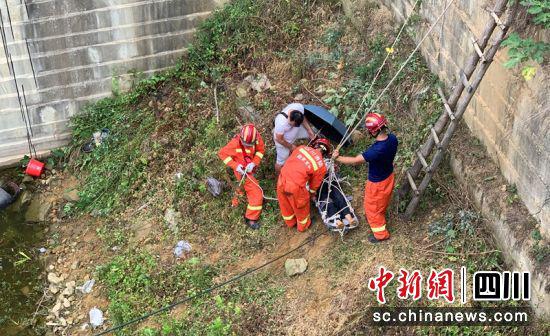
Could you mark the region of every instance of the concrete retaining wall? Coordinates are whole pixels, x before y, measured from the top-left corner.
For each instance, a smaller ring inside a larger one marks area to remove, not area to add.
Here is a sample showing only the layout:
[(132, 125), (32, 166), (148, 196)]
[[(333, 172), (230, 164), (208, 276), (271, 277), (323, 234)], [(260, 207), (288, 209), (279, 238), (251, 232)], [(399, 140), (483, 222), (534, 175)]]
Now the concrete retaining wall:
[[(537, 64), (536, 78), (527, 82), (521, 77), (519, 69), (505, 69), (502, 64), (507, 60), (507, 50), (501, 50), (497, 55), (465, 115), (465, 120), (472, 133), (484, 144), (488, 152), (510, 184), (516, 184), (519, 194), (529, 210), (541, 223), (541, 231), (545, 237), (550, 238), (550, 138), (548, 134), (550, 130), (550, 97), (548, 83), (549, 75), (548, 66), (543, 68)], [(456, 75), (465, 64), (466, 60), (474, 51), (470, 38), (481, 36), (483, 28), (490, 16), (484, 8), (492, 6), (492, 1), (461, 0), (456, 1), (420, 49), (431, 69), (450, 89), (456, 82)], [(419, 10), (420, 22), (414, 29), (417, 41), (442, 12), (447, 1), (435, 0), (423, 0)], [(411, 13), (415, 0), (379, 0), (375, 2), (385, 5), (401, 23)], [(347, 0), (353, 6), (362, 0)], [(549, 36), (535, 36), (547, 40)]]
[(86, 103), (111, 95), (112, 76), (121, 76), (122, 84), (131, 77), (126, 73), (132, 70), (140, 71), (147, 75), (172, 66), (183, 53), (193, 34), (195, 27), (217, 6), (221, 5), (225, 0), (28, 0), (5, 0), (0, 2), (5, 39), (0, 50), (0, 166), (19, 160), (28, 151), (25, 124), (21, 115), (14, 78), (9, 68), (5, 50), (11, 54), (19, 91), (24, 87), (29, 111), (29, 118), (37, 151), (42, 152), (66, 144), (70, 136), (67, 120)]

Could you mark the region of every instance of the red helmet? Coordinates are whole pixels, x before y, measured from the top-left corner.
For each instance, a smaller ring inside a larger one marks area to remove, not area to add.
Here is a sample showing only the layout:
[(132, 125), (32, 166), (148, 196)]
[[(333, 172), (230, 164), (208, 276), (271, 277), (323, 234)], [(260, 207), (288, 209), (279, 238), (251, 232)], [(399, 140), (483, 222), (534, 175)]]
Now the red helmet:
[(256, 144), (257, 139), (257, 135), (258, 133), (256, 127), (252, 124), (247, 124), (242, 127), (242, 128), (240, 132), (240, 139), (241, 143), (245, 146), (252, 146)]
[(366, 127), (369, 132), (372, 136), (376, 136), (381, 129), (385, 126), (387, 126), (387, 122), (386, 118), (382, 115), (378, 113), (368, 113), (366, 117), (365, 124)]
[(326, 156), (330, 156), (332, 152), (332, 146), (329, 140), (325, 138), (318, 138), (313, 141), (312, 146), (313, 148), (321, 150), (323, 155)]

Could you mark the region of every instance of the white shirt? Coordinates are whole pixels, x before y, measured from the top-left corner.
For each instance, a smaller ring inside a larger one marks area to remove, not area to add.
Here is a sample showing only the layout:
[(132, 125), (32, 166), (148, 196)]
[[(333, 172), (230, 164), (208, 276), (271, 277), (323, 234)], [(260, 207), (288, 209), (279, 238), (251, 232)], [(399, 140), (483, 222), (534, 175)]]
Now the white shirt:
[[(303, 124), (299, 127), (295, 127), (289, 124), (288, 118), (282, 114), (278, 114), (275, 119), (274, 136), (274, 140), (277, 145), (278, 143), (276, 140), (276, 134), (282, 134), (285, 141), (286, 141), (292, 144), (298, 139), (303, 138), (304, 134), (307, 134), (307, 132), (303, 126)], [(304, 115), (304, 106), (299, 103), (293, 103), (288, 105), (284, 108), (282, 112), (289, 116), (291, 111), (296, 111), (300, 112)]]

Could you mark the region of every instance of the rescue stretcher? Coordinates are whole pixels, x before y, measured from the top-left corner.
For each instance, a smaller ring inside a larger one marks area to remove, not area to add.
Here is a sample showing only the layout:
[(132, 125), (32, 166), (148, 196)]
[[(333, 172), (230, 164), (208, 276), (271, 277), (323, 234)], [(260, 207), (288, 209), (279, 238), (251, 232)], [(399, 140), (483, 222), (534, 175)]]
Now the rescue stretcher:
[[(357, 227), (359, 221), (351, 204), (352, 197), (345, 194), (341, 188), (340, 184), (344, 179), (334, 174), (331, 182), (329, 176), (325, 177), (321, 186), (319, 189), (319, 194), (315, 201), (315, 205), (325, 226), (332, 232), (338, 232), (342, 236), (351, 230)], [(340, 206), (336, 206), (336, 210), (330, 206), (339, 196), (342, 200)], [(349, 213), (354, 220), (351, 224), (341, 213)], [(343, 222), (344, 226), (339, 228), (336, 222), (339, 218)], [(328, 188), (328, 192), (322, 192), (324, 188)]]

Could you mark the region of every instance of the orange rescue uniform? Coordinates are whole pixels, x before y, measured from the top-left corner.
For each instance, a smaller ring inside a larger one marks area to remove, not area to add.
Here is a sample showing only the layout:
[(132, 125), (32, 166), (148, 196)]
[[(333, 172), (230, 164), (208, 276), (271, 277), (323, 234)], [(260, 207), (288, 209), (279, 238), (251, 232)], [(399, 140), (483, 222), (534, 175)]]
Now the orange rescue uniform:
[(393, 189), (395, 184), (394, 177), (394, 173), (391, 173), (391, 175), (381, 182), (375, 182), (367, 181), (365, 186), (364, 197), (364, 204), (365, 214), (374, 236), (378, 240), (384, 240), (389, 238), (390, 234), (386, 227), (386, 219), (385, 217), (386, 211), (391, 199)]
[[(245, 169), (248, 164), (252, 162), (258, 167), (265, 153), (265, 147), (264, 142), (260, 134), (257, 134), (257, 140), (254, 146), (246, 147), (242, 145), (238, 134), (226, 145), (219, 150), (218, 155), (221, 160), (234, 171), (235, 176), (239, 182), (243, 176), (235, 170), (239, 164)], [(248, 201), (245, 218), (251, 220), (258, 220), (260, 216), (263, 204), (263, 194), (258, 182), (250, 171), (244, 181), (244, 187)]]
[[(279, 203), (281, 214), (287, 226), (292, 227), (297, 226), (298, 231), (303, 232), (311, 225), (310, 212), (310, 200), (311, 194), (314, 194), (320, 186), (327, 171), (321, 152), (313, 148), (305, 146), (298, 146), (291, 154), (285, 163), (278, 178), (277, 189), (277, 196)], [(309, 183), (310, 192), (306, 188), (306, 183)]]

